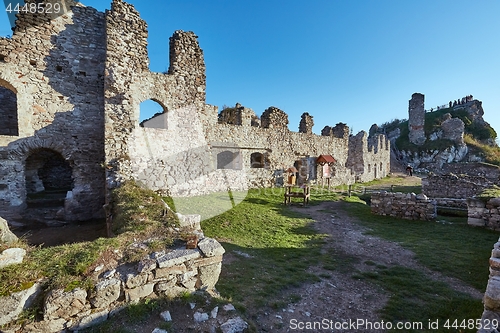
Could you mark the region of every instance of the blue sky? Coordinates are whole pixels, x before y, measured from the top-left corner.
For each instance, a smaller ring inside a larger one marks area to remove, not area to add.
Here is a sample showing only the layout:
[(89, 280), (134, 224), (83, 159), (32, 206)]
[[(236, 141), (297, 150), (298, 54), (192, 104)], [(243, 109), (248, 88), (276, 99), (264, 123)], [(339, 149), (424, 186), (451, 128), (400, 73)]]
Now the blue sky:
[[(207, 70), (207, 103), (219, 106), (238, 103), (251, 108), (259, 115), (269, 106), (276, 106), (288, 113), (291, 130), (297, 131), (301, 113), (308, 112), (314, 116), (314, 132), (319, 133), (326, 124), (332, 126), (339, 122), (347, 123), (354, 131), (368, 130), (373, 123), (381, 123), (397, 118), (407, 118), (408, 102), (414, 92), (424, 93), (426, 110), (470, 94), (483, 102), (486, 120), (500, 133), (500, 44), (498, 38), (500, 30), (500, 1), (425, 0), (413, 1), (387, 0), (335, 0), (327, 1), (265, 0), (195, 0), (167, 1), (131, 0), (148, 24), (150, 67), (153, 71), (165, 71), (168, 67), (168, 39), (175, 30), (195, 31), (204, 54)], [(96, 0), (83, 0), (82, 3), (102, 11), (110, 7), (110, 1)], [(1, 18), (0, 35), (10, 33), (6, 16)]]

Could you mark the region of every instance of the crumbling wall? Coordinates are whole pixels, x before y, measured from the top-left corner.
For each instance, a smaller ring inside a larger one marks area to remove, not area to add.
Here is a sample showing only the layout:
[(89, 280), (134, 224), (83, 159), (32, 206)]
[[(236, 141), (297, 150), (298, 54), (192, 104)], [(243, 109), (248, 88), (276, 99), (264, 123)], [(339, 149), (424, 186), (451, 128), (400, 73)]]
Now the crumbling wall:
[(17, 134), (12, 126), (10, 133), (0, 133), (0, 206), (23, 208), (26, 204), (26, 191), (25, 160), (38, 149), (50, 149), (59, 154), (71, 165), (74, 184), (72, 191), (73, 202), (72, 209), (65, 212), (66, 219), (82, 220), (101, 215), (104, 201), (103, 140), (104, 127), (103, 116), (103, 85), (105, 50), (105, 26), (104, 15), (89, 7), (77, 6), (63, 16), (52, 18), (44, 14), (19, 13), (12, 39), (0, 37), (0, 86), (14, 92), (17, 100)]
[(482, 328), (478, 330), (478, 333), (490, 333), (495, 331), (500, 321), (500, 239), (496, 244), (495, 242), (489, 261), (489, 278), (484, 296), (483, 298), (484, 310), (481, 318)]
[(299, 132), (301, 133), (312, 134), (312, 128), (314, 125), (313, 116), (309, 115), (310, 114), (306, 112), (301, 115), (301, 120), (299, 124)]
[(462, 174), (458, 175), (452, 174), (447, 174), (445, 175), (430, 175), (422, 179), (422, 192), (426, 195), (432, 198), (449, 198), (464, 199), (472, 197), (480, 193), (485, 189), (489, 187), (494, 183), (482, 176), (471, 176)]
[(390, 143), (384, 135), (377, 135), (369, 140), (365, 131), (361, 131), (355, 136), (349, 137), (349, 157), (346, 164), (353, 172), (356, 176), (356, 181), (364, 182), (385, 177), (390, 173)]
[(437, 214), (435, 201), (422, 194), (417, 195), (413, 193), (402, 193), (400, 192), (394, 193), (382, 191), (373, 193), (371, 197), (371, 212), (374, 214), (388, 216), (412, 220), (432, 220), (436, 218)]

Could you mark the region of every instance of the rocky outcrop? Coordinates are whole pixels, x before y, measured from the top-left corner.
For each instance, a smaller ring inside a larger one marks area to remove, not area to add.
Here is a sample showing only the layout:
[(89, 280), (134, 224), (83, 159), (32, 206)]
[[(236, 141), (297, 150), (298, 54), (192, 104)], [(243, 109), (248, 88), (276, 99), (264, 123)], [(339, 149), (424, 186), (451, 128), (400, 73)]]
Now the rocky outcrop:
[(10, 244), (15, 243), (18, 239), (10, 230), (7, 221), (1, 217), (0, 218), (0, 244)]

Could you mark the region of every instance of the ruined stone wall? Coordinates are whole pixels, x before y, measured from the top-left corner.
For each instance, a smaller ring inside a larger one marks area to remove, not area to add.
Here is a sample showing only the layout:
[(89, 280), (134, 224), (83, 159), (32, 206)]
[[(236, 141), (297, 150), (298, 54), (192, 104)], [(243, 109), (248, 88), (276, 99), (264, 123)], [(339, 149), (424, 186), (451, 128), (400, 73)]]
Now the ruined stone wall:
[(299, 132), (302, 133), (312, 134), (312, 128), (314, 125), (313, 117), (306, 112), (302, 114), (300, 123), (299, 124)]
[[(169, 249), (159, 252), (153, 252), (144, 259), (137, 263), (102, 263), (93, 270), (89, 276), (95, 284), (91, 290), (86, 290), (79, 287), (71, 290), (57, 289), (48, 290), (43, 298), (43, 320), (35, 321), (22, 328), (23, 332), (43, 332), (48, 333), (66, 331), (78, 331), (103, 322), (114, 313), (123, 309), (129, 304), (135, 304), (141, 300), (163, 296), (170, 298), (177, 297), (185, 293), (200, 290), (212, 291), (217, 283), (221, 270), (224, 249), (216, 240), (209, 238), (202, 238), (194, 249), (179, 248)], [(38, 281), (30, 288), (0, 298), (0, 326), (7, 324), (16, 320), (22, 312), (23, 308), (27, 309), (33, 305), (33, 300), (42, 293), (43, 281)], [(196, 222), (199, 227), (199, 214)]]
[(409, 141), (414, 144), (418, 145), (422, 145), (426, 140), (424, 129), (425, 119), (424, 95), (419, 93), (414, 93), (409, 103), (409, 118), (408, 122), (409, 132)]
[[(176, 31), (170, 39), (170, 66), (167, 74), (150, 72), (148, 68), (149, 60), (147, 54), (147, 26), (133, 6), (118, 0), (114, 0), (111, 9), (107, 14), (107, 51), (105, 89), (105, 141), (107, 176), (107, 187), (112, 188), (118, 186), (123, 179), (134, 178), (144, 181), (147, 185), (154, 184), (153, 188), (165, 188), (167, 184), (165, 178), (166, 168), (170, 168), (168, 157), (179, 159), (186, 172), (205, 172), (208, 163), (204, 157), (200, 159), (198, 153), (204, 154), (208, 152), (201, 124), (205, 110), (211, 110), (205, 107), (205, 69), (202, 50), (198, 47), (197, 36), (190, 32)], [(139, 127), (139, 103), (152, 98), (162, 105), (167, 112), (167, 129), (163, 130)]]
[(464, 199), (472, 197), (480, 193), (486, 188), (491, 186), (492, 182), (484, 177), (480, 176), (457, 175), (453, 174), (448, 174), (444, 175), (430, 175), (427, 177), (422, 179), (422, 192), (426, 195), (432, 198), (451, 198)]
[(453, 173), (456, 174), (465, 174), (471, 176), (480, 176), (485, 178), (493, 182), (500, 182), (500, 167), (495, 165), (485, 163), (477, 162), (473, 162), (471, 163), (453, 163), (445, 164), (442, 169), (443, 174)]
[(67, 219), (87, 219), (101, 214), (104, 199), (103, 142), (103, 107), (104, 103), (103, 86), (105, 51), (105, 28), (104, 15), (91, 8), (76, 6), (67, 14), (52, 19), (43, 14), (36, 15), (20, 13), (12, 39), (0, 38), (0, 85), (16, 94), (17, 102), (17, 133), (11, 129), (10, 134), (0, 133), (0, 202), (0, 206), (23, 207), (26, 201), (25, 160), (39, 149), (49, 149), (62, 155), (72, 168), (72, 176), (74, 180), (72, 209), (65, 214)]
[(487, 201), (486, 202), (482, 200), (473, 198), (467, 198), (468, 218), (468, 223), (469, 225), (485, 227), (492, 230), (500, 230), (500, 213), (499, 209), (500, 205), (500, 198), (494, 198)]
[(426, 196), (422, 194), (416, 195), (413, 193), (392, 193), (383, 191), (373, 193), (371, 197), (371, 212), (374, 214), (388, 216), (412, 220), (431, 220), (435, 219), (437, 215), (436, 210), (436, 202), (430, 199)]
[(364, 182), (385, 177), (390, 173), (390, 143), (384, 135), (376, 135), (368, 141), (367, 132), (361, 131), (355, 136), (349, 137), (349, 157), (347, 161), (347, 165), (353, 172), (356, 176), (356, 181), (360, 182)]

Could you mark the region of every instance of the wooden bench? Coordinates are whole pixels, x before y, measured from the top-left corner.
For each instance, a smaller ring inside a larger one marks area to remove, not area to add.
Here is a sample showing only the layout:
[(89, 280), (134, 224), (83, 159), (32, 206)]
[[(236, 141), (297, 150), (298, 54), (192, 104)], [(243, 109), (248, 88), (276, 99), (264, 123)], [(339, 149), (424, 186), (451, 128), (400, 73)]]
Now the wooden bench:
[[(304, 206), (306, 206), (309, 201), (310, 197), (310, 186), (306, 185), (301, 186), (297, 187), (293, 185), (285, 185), (284, 201), (285, 205), (291, 204), (291, 199), (294, 198), (302, 198)], [(294, 191), (294, 189), (300, 189), (300, 191)]]

